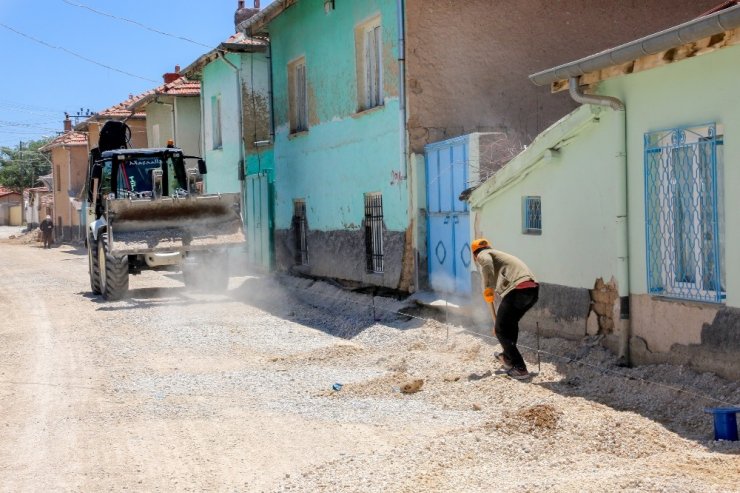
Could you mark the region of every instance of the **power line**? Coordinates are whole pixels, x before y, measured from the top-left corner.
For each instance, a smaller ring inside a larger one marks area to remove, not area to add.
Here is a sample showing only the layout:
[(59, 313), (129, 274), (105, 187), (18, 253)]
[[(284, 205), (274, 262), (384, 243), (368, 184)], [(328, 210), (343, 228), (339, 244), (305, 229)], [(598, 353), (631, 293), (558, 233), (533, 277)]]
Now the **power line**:
[(56, 46), (34, 37), (17, 30), (1, 22), (0, 26), (19, 35), (42, 45), (65, 52), (88, 62), (116, 72), (135, 78), (154, 83), (157, 83), (158, 81), (141, 76), (115, 68), (84, 56), (64, 47)]
[(172, 34), (151, 27), (134, 20), (121, 17), (108, 13), (97, 10), (85, 5), (69, 1), (70, 0), (63, 0), (61, 1), (69, 5), (85, 9), (97, 14), (130, 23), (142, 28), (159, 34), (191, 43), (203, 47), (210, 49), (214, 47), (204, 44), (186, 37)]

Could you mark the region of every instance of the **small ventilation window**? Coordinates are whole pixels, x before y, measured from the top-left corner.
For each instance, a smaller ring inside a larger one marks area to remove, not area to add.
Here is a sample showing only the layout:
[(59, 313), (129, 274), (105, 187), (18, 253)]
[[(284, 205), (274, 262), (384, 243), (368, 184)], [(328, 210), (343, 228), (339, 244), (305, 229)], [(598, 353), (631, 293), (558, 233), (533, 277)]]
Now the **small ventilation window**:
[(523, 234), (541, 235), (542, 231), (541, 200), (541, 196), (525, 196), (523, 199)]

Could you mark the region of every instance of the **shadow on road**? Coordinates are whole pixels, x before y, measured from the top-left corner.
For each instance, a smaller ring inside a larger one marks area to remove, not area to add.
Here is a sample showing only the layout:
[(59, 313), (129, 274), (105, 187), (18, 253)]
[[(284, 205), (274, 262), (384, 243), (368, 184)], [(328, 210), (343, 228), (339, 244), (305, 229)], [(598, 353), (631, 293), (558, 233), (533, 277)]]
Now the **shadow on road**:
[(423, 322), (399, 315), (392, 310), (385, 310), (378, 304), (374, 310), (372, 296), (342, 290), (325, 283), (305, 279), (299, 280), (297, 286), (287, 286), (270, 277), (248, 277), (236, 288), (227, 292), (234, 300), (265, 311), (274, 316), (306, 326), (343, 339), (352, 339), (368, 328), (379, 323), (402, 330), (420, 326)]

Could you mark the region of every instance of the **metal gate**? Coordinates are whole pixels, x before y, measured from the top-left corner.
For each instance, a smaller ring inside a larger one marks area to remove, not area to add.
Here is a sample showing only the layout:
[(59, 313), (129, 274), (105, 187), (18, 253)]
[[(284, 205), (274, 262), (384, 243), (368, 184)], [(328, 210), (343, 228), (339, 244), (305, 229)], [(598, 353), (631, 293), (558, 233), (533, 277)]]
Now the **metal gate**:
[(458, 199), (461, 192), (467, 188), (468, 174), (468, 141), (466, 137), (462, 137), (425, 146), (425, 154), (427, 187), (427, 252), (430, 283), (433, 290), (450, 293), (469, 294), (471, 290), (470, 269), (471, 265), (469, 213), (467, 203)]
[(248, 256), (251, 264), (270, 270), (272, 264), (271, 247), (271, 239), (270, 200), (270, 188), (267, 173), (246, 176), (246, 195), (245, 199), (246, 209), (246, 223)]

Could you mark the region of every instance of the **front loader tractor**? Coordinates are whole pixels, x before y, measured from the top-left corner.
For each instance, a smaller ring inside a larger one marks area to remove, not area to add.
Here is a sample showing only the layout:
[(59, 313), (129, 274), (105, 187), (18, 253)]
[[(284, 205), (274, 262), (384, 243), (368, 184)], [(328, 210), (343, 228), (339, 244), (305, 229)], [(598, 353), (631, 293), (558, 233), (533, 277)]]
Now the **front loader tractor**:
[[(144, 270), (182, 270), (186, 286), (212, 291), (225, 290), (228, 283), (228, 249), (236, 247), (244, 247), (245, 239), (242, 223), (239, 193), (203, 194), (202, 175), (206, 173), (206, 164), (201, 158), (185, 156), (179, 148), (125, 149), (127, 125), (109, 121), (103, 128), (98, 148), (91, 150), (88, 170), (86, 231), (91, 291), (110, 301), (124, 298), (128, 291), (130, 274), (138, 274)], [(103, 137), (117, 133), (121, 135), (112, 139)]]

